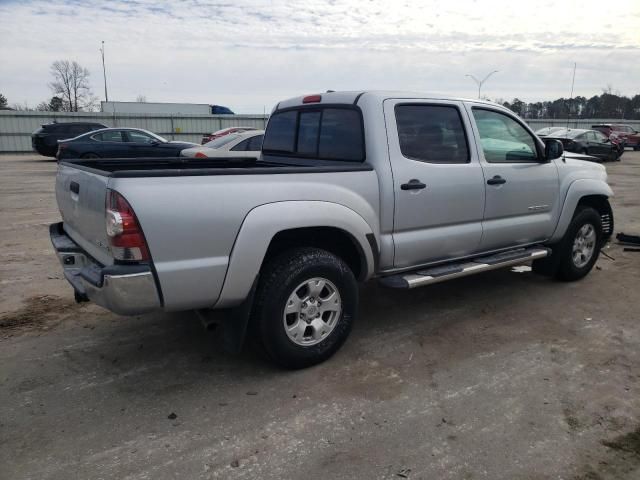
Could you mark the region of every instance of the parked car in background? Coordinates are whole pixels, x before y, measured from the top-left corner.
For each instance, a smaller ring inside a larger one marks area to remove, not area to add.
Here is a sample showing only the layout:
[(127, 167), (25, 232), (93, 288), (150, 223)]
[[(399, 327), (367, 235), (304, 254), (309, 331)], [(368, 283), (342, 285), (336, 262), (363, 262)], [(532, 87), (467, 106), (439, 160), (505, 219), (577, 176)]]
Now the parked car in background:
[(169, 141), (160, 136), (146, 130), (130, 128), (106, 128), (98, 130), (74, 138), (59, 141), (57, 156), (58, 160), (67, 159), (90, 158), (125, 158), (148, 157), (178, 157), (183, 149), (198, 145), (190, 142), (183, 142)]
[(262, 143), (264, 135), (264, 130), (251, 130), (244, 132), (232, 133), (218, 138), (201, 146), (198, 146), (182, 150), (180, 155), (184, 157), (203, 158), (230, 157), (249, 157), (260, 158)]
[(231, 127), (219, 130), (210, 134), (204, 134), (202, 138), (201, 143), (203, 145), (207, 143), (220, 137), (234, 133), (238, 133), (247, 131), (256, 130), (256, 128), (252, 127), (238, 126), (240, 127)]
[(58, 150), (58, 140), (76, 137), (85, 133), (96, 130), (107, 128), (105, 125), (93, 122), (72, 122), (56, 123), (43, 124), (39, 129), (32, 133), (32, 148), (38, 153), (44, 156), (55, 157)]
[(622, 143), (623, 147), (631, 147), (635, 150), (640, 150), (640, 132), (636, 131), (632, 126), (621, 124), (599, 124), (592, 126), (592, 129), (599, 131), (612, 140), (619, 139), (619, 143)]
[(602, 161), (611, 161), (619, 159), (622, 151), (618, 144), (614, 143), (602, 133), (596, 130), (580, 129), (565, 129), (555, 131), (550, 134), (542, 137), (546, 139), (555, 139), (561, 141), (565, 150), (567, 151), (596, 157)]

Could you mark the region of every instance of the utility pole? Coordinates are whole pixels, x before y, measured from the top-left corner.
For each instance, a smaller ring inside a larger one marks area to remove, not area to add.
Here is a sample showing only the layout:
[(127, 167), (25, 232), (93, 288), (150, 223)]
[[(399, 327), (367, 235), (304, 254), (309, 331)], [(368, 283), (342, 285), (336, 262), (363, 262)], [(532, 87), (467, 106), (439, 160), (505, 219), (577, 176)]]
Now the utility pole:
[(102, 59), (103, 70), (104, 82), (105, 97), (105, 101), (108, 102), (107, 84), (106, 71), (105, 63), (104, 50), (104, 41), (102, 41), (102, 46), (100, 50), (101, 51)]
[(568, 106), (567, 124), (566, 126), (567, 130), (569, 129), (569, 125), (571, 114), (571, 105), (573, 96), (575, 80), (575, 76), (577, 64), (578, 63), (574, 63), (573, 75), (572, 80), (571, 90), (569, 103)]
[(494, 70), (485, 76), (482, 80), (478, 80), (475, 76), (470, 74), (466, 74), (465, 76), (470, 78), (477, 84), (478, 88), (478, 99), (482, 98), (481, 97), (481, 89), (483, 85), (488, 79), (491, 76), (495, 73), (496, 73), (500, 72), (498, 70)]

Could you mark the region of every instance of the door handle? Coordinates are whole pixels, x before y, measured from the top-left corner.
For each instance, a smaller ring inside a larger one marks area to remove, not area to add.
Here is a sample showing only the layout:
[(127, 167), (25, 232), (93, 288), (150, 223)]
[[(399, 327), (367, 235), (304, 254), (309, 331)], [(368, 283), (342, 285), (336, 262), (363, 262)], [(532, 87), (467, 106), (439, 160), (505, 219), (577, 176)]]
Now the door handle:
[(76, 194), (79, 194), (79, 191), (80, 187), (78, 183), (74, 181), (71, 181), (69, 187), (70, 191)]
[(420, 180), (416, 179), (412, 179), (407, 183), (401, 184), (401, 189), (404, 190), (418, 190), (426, 188), (426, 184), (422, 183)]
[(494, 177), (488, 180), (487, 179), (487, 184), (490, 185), (498, 185), (506, 183), (506, 179), (505, 179), (498, 175), (495, 175)]

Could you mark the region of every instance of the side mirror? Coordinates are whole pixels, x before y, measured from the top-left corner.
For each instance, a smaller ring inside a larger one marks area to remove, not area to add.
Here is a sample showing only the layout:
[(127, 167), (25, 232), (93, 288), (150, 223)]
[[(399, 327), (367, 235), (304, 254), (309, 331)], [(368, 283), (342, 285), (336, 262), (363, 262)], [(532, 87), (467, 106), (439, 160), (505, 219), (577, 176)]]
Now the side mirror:
[(160, 144), (160, 142), (156, 140), (154, 140), (150, 142), (151, 147), (152, 146), (156, 146)]
[(545, 140), (545, 149), (544, 154), (546, 162), (547, 161), (553, 160), (561, 157), (564, 152), (564, 148), (562, 142), (558, 140), (553, 139)]

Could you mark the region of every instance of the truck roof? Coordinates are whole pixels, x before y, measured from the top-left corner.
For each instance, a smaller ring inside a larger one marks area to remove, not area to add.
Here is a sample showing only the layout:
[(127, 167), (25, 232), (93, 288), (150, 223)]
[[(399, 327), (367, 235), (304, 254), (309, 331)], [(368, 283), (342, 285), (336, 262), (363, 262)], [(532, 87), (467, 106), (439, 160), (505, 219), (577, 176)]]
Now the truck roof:
[(275, 110), (304, 105), (304, 99), (308, 97), (319, 95), (321, 97), (320, 101), (315, 101), (312, 103), (327, 104), (355, 104), (364, 96), (381, 102), (390, 98), (423, 99), (430, 99), (460, 101), (470, 101), (492, 105), (499, 105), (494, 102), (484, 100), (463, 98), (447, 95), (419, 92), (385, 90), (372, 90), (368, 91), (330, 91), (317, 93), (294, 97), (280, 102), (276, 105)]

